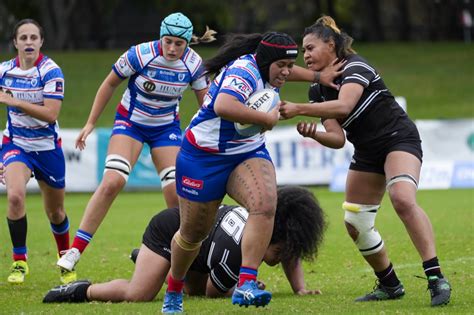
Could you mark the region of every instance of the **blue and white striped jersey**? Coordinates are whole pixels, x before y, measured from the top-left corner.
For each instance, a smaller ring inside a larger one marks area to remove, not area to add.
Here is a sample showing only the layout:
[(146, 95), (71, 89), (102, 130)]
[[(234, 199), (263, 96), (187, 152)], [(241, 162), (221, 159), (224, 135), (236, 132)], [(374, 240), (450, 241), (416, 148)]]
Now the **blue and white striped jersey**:
[(192, 49), (187, 47), (180, 59), (173, 61), (166, 60), (162, 53), (160, 41), (153, 41), (133, 46), (119, 58), (112, 68), (115, 73), (122, 79), (129, 77), (127, 88), (118, 107), (118, 112), (138, 124), (148, 126), (161, 126), (169, 124), (179, 119), (179, 103), (186, 88), (190, 83), (193, 90), (201, 90), (207, 88), (209, 80), (203, 75), (202, 58)]
[(203, 105), (193, 118), (186, 132), (186, 139), (197, 148), (204, 151), (225, 155), (230, 155), (248, 152), (256, 149), (266, 142), (264, 134), (259, 134), (247, 137), (238, 134), (234, 126), (234, 122), (222, 118), (217, 115), (214, 110), (214, 103), (219, 93), (226, 93), (236, 97), (241, 103), (245, 104), (250, 95), (257, 91), (263, 89), (265, 85), (258, 68), (254, 55), (248, 54), (241, 57), (231, 62), (225, 67), (221, 71), (212, 82), (208, 92), (205, 97)]
[[(19, 59), (15, 58), (0, 64), (0, 86), (3, 92), (11, 94), (15, 98), (40, 106), (44, 106), (44, 98), (63, 100), (64, 96), (64, 77), (62, 72), (58, 65), (51, 59), (41, 54), (40, 55), (32, 68), (25, 70), (20, 69)], [(27, 151), (44, 151), (56, 149), (60, 140), (59, 134), (59, 127), (57, 122), (50, 123), (34, 118), (15, 107), (8, 106), (8, 119), (3, 135), (15, 144)]]

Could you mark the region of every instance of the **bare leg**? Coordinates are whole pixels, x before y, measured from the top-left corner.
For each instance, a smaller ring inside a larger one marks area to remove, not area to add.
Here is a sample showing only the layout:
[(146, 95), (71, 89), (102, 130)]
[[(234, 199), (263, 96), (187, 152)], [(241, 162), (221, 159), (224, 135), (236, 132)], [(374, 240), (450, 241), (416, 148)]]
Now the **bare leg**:
[[(161, 171), (169, 167), (175, 167), (177, 154), (179, 150), (179, 146), (168, 146), (164, 147), (159, 147), (152, 149), (152, 158), (159, 175)], [(161, 188), (168, 208), (173, 208), (179, 205), (175, 182), (173, 182)]]
[(273, 165), (270, 161), (259, 158), (253, 158), (243, 162), (234, 169), (229, 178), (227, 185), (227, 191), (230, 196), (249, 211), (249, 215), (242, 239), (242, 265), (256, 269), (260, 266), (266, 250), (270, 242), (272, 234), (277, 201), (276, 178), (275, 171)]
[(87, 293), (88, 300), (117, 302), (126, 301), (132, 302), (141, 301), (149, 301), (153, 300), (160, 290), (167, 276), (170, 266), (170, 262), (152, 251), (142, 244), (136, 263), (134, 273), (131, 280), (117, 279), (106, 283), (94, 284), (89, 287)]
[[(124, 178), (114, 171), (106, 171), (99, 186), (89, 201), (87, 205), (79, 227), (80, 229), (94, 235), (103, 220), (116, 197), (126, 184)], [(132, 167), (134, 166), (143, 146), (144, 145), (131, 137), (120, 135), (115, 135), (111, 137), (108, 150), (108, 154), (116, 154), (120, 155), (129, 161)]]
[[(184, 240), (189, 243), (197, 243), (205, 239), (209, 233), (215, 221), (216, 213), (221, 200), (217, 200), (208, 202), (194, 202), (180, 197), (180, 228), (179, 232)], [(199, 252), (200, 248), (196, 248), (195, 250), (186, 250), (179, 246), (173, 237), (171, 245), (171, 276), (176, 280), (180, 280), (184, 278), (189, 268)]]
[(24, 164), (20, 162), (15, 162), (10, 164), (6, 167), (5, 174), (5, 178), (7, 193), (8, 204), (7, 211), (7, 218), (11, 220), (17, 220), (25, 216), (26, 212), (25, 211), (26, 185), (30, 178), (31, 174), (31, 170)]
[[(392, 204), (407, 230), (413, 243), (424, 262), (436, 256), (434, 233), (431, 223), (428, 217), (421, 207), (419, 207), (416, 201), (416, 187), (410, 182), (403, 181), (393, 184), (389, 189), (389, 194)], [(405, 152), (396, 151), (390, 153), (387, 157), (385, 165), (387, 180), (397, 175), (408, 174), (412, 176), (418, 181), (421, 167), (421, 162), (414, 156)]]

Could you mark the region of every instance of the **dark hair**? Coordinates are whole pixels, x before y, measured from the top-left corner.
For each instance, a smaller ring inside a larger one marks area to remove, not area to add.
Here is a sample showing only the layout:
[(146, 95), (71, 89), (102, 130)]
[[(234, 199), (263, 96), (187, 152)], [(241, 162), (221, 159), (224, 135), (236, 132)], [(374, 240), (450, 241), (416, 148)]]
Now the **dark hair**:
[(341, 31), (336, 24), (333, 18), (329, 16), (322, 16), (312, 25), (306, 28), (303, 34), (303, 38), (304, 37), (309, 34), (311, 34), (324, 41), (324, 42), (328, 42), (332, 39), (334, 41), (336, 54), (339, 59), (345, 58), (349, 55), (357, 53), (351, 46), (354, 39), (346, 33)]
[(321, 208), (317, 199), (309, 190), (299, 186), (285, 186), (278, 189), (278, 200), (274, 223), (274, 227), (271, 244), (284, 242), (280, 257), (283, 261), (298, 257), (302, 259), (311, 260), (317, 256), (319, 246), (323, 240), (324, 233), (327, 226), (324, 212)]
[(225, 37), (225, 41), (223, 45), (218, 49), (216, 56), (213, 57), (204, 62), (204, 66), (207, 74), (217, 74), (220, 70), (220, 69), (226, 65), (231, 61), (235, 60), (241, 56), (255, 52), (258, 45), (262, 39), (263, 35), (258, 33), (254, 33), (252, 34), (230, 34)]
[(18, 30), (22, 25), (29, 24), (34, 24), (39, 30), (40, 35), (41, 39), (44, 39), (44, 33), (43, 29), (39, 23), (36, 20), (27, 18), (28, 19), (23, 19), (18, 22), (14, 27), (14, 29), (12, 35), (12, 39), (15, 40), (17, 36)]

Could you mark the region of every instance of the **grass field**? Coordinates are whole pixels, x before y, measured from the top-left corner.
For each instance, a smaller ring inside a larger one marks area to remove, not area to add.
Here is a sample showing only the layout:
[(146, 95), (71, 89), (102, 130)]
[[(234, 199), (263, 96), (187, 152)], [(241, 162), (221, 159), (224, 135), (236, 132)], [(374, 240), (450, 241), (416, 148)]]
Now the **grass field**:
[[(392, 93), (397, 96), (404, 96), (407, 100), (409, 116), (414, 119), (449, 118), (474, 117), (474, 100), (472, 92), (474, 67), (474, 45), (467, 45), (460, 42), (438, 43), (395, 43), (355, 44), (355, 49), (378, 69)], [(102, 81), (111, 70), (111, 66), (123, 51), (90, 51), (58, 52), (45, 52), (62, 67), (66, 79), (65, 90), (65, 98), (59, 120), (61, 128), (82, 128), (87, 118), (96, 92)], [(307, 100), (308, 83), (288, 83), (282, 90), (282, 99), (303, 102)], [(97, 127), (110, 127), (113, 123), (115, 108), (127, 84), (123, 83), (113, 97), (98, 122)], [(193, 93), (188, 88), (181, 103), (180, 109), (182, 120), (182, 125), (186, 126), (198, 107)], [(213, 56), (216, 50), (205, 45), (193, 46), (205, 58)], [(14, 56), (0, 54), (0, 60), (7, 60)], [(0, 119), (0, 124), (4, 125), (5, 119), (4, 115)], [(294, 123), (293, 120), (281, 123)], [(298, 62), (302, 64), (302, 55)]]
[[(314, 190), (327, 214), (329, 225), (319, 256), (314, 262), (304, 264), (307, 288), (320, 288), (324, 295), (300, 297), (294, 296), (281, 268), (261, 267), (260, 276), (275, 296), (268, 308), (256, 310), (252, 308), (246, 309), (232, 306), (229, 299), (212, 300), (197, 298), (185, 298), (185, 307), (188, 314), (324, 314), (331, 313), (358, 314), (433, 314), (433, 309), (429, 307), (429, 294), (426, 290), (426, 282), (414, 276), (423, 275), (420, 260), (403, 226), (386, 199), (376, 223), (387, 243), (391, 258), (408, 294), (400, 301), (365, 303), (352, 303), (353, 299), (371, 289), (374, 283), (374, 277), (346, 234), (342, 223), (343, 213), (339, 208), (344, 196), (339, 193), (333, 193), (321, 187)], [(11, 286), (6, 281), (11, 260), (11, 245), (6, 224), (0, 230), (0, 314), (34, 313), (39, 314), (102, 314), (108, 313), (137, 314), (159, 313), (162, 303), (162, 291), (152, 303), (94, 303), (75, 305), (44, 305), (40, 302), (47, 290), (59, 283), (59, 274), (54, 265), (56, 260), (54, 241), (38, 195), (30, 195), (27, 200), (29, 229), (28, 234), (29, 261), (31, 273), (23, 286)], [(472, 190), (447, 190), (443, 191), (420, 191), (418, 199), (431, 218), (436, 233), (438, 252), (444, 273), (453, 285), (451, 305), (436, 310), (436, 314), (465, 314), (474, 312), (474, 294), (472, 290), (474, 283), (474, 217), (473, 210), (474, 198)], [(132, 277), (133, 265), (128, 258), (129, 251), (140, 244), (142, 233), (150, 217), (158, 210), (164, 207), (162, 194), (150, 192), (146, 193), (122, 193), (117, 199), (104, 223), (96, 234), (90, 246), (84, 254), (77, 269), (80, 278), (86, 278), (96, 282)], [(74, 234), (88, 199), (89, 194), (69, 194), (65, 200), (71, 222), (71, 229)], [(2, 204), (6, 203), (5, 196), (0, 196)]]

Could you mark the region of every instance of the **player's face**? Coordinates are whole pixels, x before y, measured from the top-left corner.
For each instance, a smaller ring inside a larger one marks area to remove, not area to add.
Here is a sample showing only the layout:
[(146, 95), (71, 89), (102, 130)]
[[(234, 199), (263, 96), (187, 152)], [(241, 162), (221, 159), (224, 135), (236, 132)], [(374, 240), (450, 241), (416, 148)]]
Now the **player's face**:
[(163, 36), (161, 40), (162, 45), (162, 49), (164, 57), (169, 61), (173, 61), (177, 60), (182, 57), (183, 53), (187, 46), (187, 41), (181, 38), (170, 36)]
[(295, 59), (281, 59), (272, 63), (269, 68), (269, 84), (273, 86), (278, 88), (283, 86), (291, 72), (293, 67), (295, 63)]
[(331, 39), (329, 42), (325, 42), (319, 38), (312, 34), (307, 34), (303, 39), (303, 53), (304, 61), (308, 68), (309, 69), (315, 71), (320, 71), (327, 66), (336, 58), (335, 47), (334, 43)]
[(40, 31), (36, 25), (32, 24), (24, 24), (18, 28), (16, 36), (14, 40), (14, 45), (18, 52), (20, 59), (28, 61), (35, 61), (38, 57), (41, 48), (43, 43), (43, 39), (41, 38)]
[(263, 260), (266, 264), (270, 266), (274, 266), (281, 262), (281, 252), (283, 248), (283, 243), (277, 243), (275, 244), (270, 244), (265, 253)]

